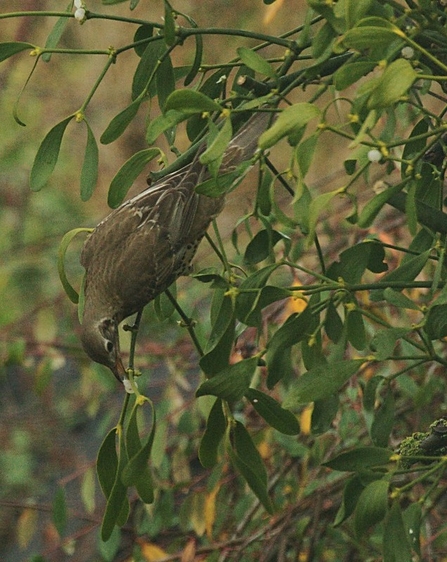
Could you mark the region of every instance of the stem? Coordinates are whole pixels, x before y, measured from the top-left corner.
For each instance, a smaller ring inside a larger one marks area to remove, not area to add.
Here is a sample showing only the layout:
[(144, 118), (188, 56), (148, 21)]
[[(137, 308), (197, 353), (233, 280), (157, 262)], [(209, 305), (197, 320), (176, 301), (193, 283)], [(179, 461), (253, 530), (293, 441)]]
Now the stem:
[(207, 240), (220, 259), (227, 273), (229, 274), (231, 273), (231, 269), (226, 255), (225, 250), (221, 236), (217, 226), (216, 220), (214, 218), (213, 223), (213, 229), (217, 240), (218, 248), (214, 243), (208, 234), (206, 234)]
[(65, 11), (64, 12), (42, 11), (25, 11), (23, 12), (12, 12), (4, 14), (0, 14), (0, 19), (5, 19), (17, 17), (48, 17), (46, 16), (55, 17), (74, 17), (74, 13)]
[(125, 391), (125, 396), (118, 423), (117, 426), (117, 432), (120, 433), (123, 431), (124, 423), (127, 410), (129, 403), (130, 398), (130, 394), (126, 392)]
[(87, 97), (81, 106), (79, 112), (84, 113), (88, 105), (93, 97), (105, 75), (112, 64), (114, 63), (115, 57), (110, 54), (105, 66), (101, 72)]
[(261, 33), (250, 32), (250, 31), (227, 28), (228, 29), (218, 28), (185, 28), (178, 28), (177, 33), (182, 40), (188, 37), (196, 35), (222, 35), (242, 37), (249, 38), (266, 42), (269, 45), (274, 44), (282, 46), (293, 51), (296, 49), (296, 45), (294, 41), (290, 41), (277, 37)]
[(194, 329), (194, 321), (189, 317), (186, 314), (170, 291), (168, 288), (165, 292), (167, 296), (173, 305), (175, 309), (180, 316), (184, 324), (187, 329), (194, 344), (201, 358), (204, 354), (203, 349), (198, 339)]
[(131, 18), (122, 16), (118, 16), (107, 14), (98, 13), (86, 11), (87, 20), (94, 19), (101, 19), (105, 20), (116, 21), (124, 23), (129, 23), (139, 25), (150, 25), (155, 28), (162, 29), (164, 28), (163, 24), (156, 23), (151, 21), (135, 18)]
[[(416, 478), (411, 480), (408, 484), (398, 488), (396, 488), (395, 493), (401, 494), (406, 491), (411, 489), (420, 482), (422, 482), (429, 476), (436, 473), (440, 469), (444, 470), (444, 468), (447, 463), (447, 459), (443, 458), (440, 462)], [(411, 459), (417, 458), (420, 459), (424, 459), (433, 460), (433, 457), (422, 457), (418, 456), (416, 457), (408, 457)]]
[(131, 331), (131, 339), (129, 355), (129, 369), (133, 371), (134, 369), (134, 359), (136, 347), (136, 343), (138, 334), (139, 327), (141, 320), (143, 311), (142, 310), (138, 312), (133, 325), (128, 327), (128, 330)]

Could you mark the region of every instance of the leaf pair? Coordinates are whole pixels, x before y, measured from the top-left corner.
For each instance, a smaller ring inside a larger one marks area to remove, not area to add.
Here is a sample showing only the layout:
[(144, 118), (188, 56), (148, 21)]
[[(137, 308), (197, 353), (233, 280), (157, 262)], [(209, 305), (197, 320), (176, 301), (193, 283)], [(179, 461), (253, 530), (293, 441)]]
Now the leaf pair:
[(97, 462), (97, 471), (100, 484), (107, 501), (105, 513), (103, 519), (101, 535), (103, 541), (107, 541), (116, 525), (121, 526), (126, 522), (129, 512), (129, 503), (127, 497), (127, 488), (131, 486), (135, 487), (141, 500), (146, 503), (153, 503), (154, 497), (152, 478), (148, 464), (154, 440), (156, 425), (155, 411), (152, 407), (152, 428), (143, 444), (140, 439), (138, 425), (139, 406), (137, 402), (134, 406), (125, 431), (121, 426), (114, 428), (109, 432), (99, 450)]
[(217, 399), (210, 412), (205, 433), (202, 438), (199, 450), (199, 457), (203, 466), (210, 468), (216, 465), (218, 458), (218, 451), (221, 441), (225, 437), (226, 449), (233, 464), (269, 513), (273, 513), (273, 505), (267, 491), (267, 473), (261, 457), (248, 432), (241, 422), (233, 420), (226, 421), (223, 411), (223, 404), (221, 400)]
[[(68, 125), (73, 118), (78, 117), (75, 115), (71, 115), (53, 127), (47, 134), (41, 144), (36, 155), (31, 171), (30, 178), (30, 186), (33, 191), (38, 191), (46, 184), (54, 170), (58, 160), (63, 136)], [(96, 185), (98, 173), (99, 155), (98, 147), (92, 129), (86, 120), (82, 117), (87, 129), (87, 140), (81, 172), (80, 185), (81, 199), (86, 202), (91, 196)]]
[[(273, 507), (267, 489), (267, 474), (264, 464), (252, 439), (243, 424), (232, 419), (227, 421), (223, 411), (224, 406), (222, 398), (218, 397), (210, 411), (206, 429), (201, 440), (199, 451), (199, 458), (204, 468), (212, 468), (218, 463), (218, 452), (221, 442), (225, 438), (227, 452), (236, 469), (246, 481), (268, 512), (273, 512)], [(287, 435), (296, 435), (300, 429), (296, 417), (290, 412), (281, 407), (279, 403), (271, 397), (262, 392), (255, 389), (250, 388), (246, 390), (245, 395), (255, 409), (265, 420), (270, 426)], [(201, 395), (208, 393), (203, 387), (206, 383), (201, 386), (202, 391)], [(209, 394), (216, 394), (211, 388)], [(214, 378), (207, 382), (213, 382)]]

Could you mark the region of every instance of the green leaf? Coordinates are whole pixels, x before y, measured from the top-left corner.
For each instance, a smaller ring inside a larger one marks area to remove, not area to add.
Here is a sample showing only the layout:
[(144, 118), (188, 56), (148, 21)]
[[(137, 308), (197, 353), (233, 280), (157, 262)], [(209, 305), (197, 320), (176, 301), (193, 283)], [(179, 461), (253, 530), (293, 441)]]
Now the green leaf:
[[(225, 295), (219, 303), (218, 311), (215, 318), (212, 318), (212, 328), (206, 348), (205, 355), (201, 358), (199, 363), (204, 372), (209, 376), (213, 376), (219, 372), (228, 364), (229, 358), (234, 343), (235, 325), (231, 296)], [(223, 294), (223, 290), (215, 293), (216, 297)]]
[(144, 444), (140, 448), (140, 442), (136, 419), (139, 405), (135, 405), (128, 427), (126, 435), (126, 446), (130, 457), (128, 462), (124, 467), (121, 476), (121, 480), (124, 486), (128, 486), (135, 485), (142, 501), (146, 503), (152, 503), (154, 500), (154, 494), (151, 475), (148, 464), (154, 440), (156, 428), (156, 419), (154, 407), (152, 410), (152, 425), (151, 430)]
[(361, 479), (358, 475), (353, 475), (346, 483), (343, 493), (342, 501), (333, 523), (334, 527), (336, 527), (343, 523), (347, 518), (351, 516), (354, 511), (360, 496), (365, 487)]
[(278, 264), (271, 264), (253, 273), (242, 282), (239, 288), (239, 294), (237, 295), (235, 311), (237, 319), (251, 326), (256, 326), (261, 320), (260, 312), (254, 316), (252, 314), (260, 297), (260, 291), (254, 291), (254, 289), (260, 289), (264, 287), (272, 273), (279, 267)]
[(97, 464), (97, 473), (101, 488), (106, 499), (109, 497), (114, 483), (118, 466), (118, 457), (116, 449), (116, 428), (112, 428), (109, 432), (102, 443), (98, 453)]
[(376, 355), (376, 359), (380, 361), (387, 359), (393, 352), (397, 344), (398, 340), (407, 335), (412, 330), (409, 328), (398, 327), (394, 328), (388, 328), (377, 331), (374, 335), (370, 343), (370, 348)]
[(301, 404), (304, 404), (325, 398), (338, 391), (347, 381), (352, 376), (357, 372), (364, 361), (362, 358), (354, 360), (338, 361), (324, 365), (319, 365), (301, 375), (290, 387), (283, 404), (287, 408), (291, 407), (294, 408)]
[[(203, 38), (201, 34), (197, 34), (194, 36), (195, 40), (195, 54), (193, 63), (184, 81), (184, 85), (187, 86), (192, 82), (197, 75), (200, 69), (202, 63), (203, 53)], [(192, 27), (197, 28), (197, 24), (191, 19), (193, 18), (187, 17), (188, 20)]]
[(126, 161), (113, 178), (110, 185), (108, 196), (108, 203), (111, 208), (116, 208), (122, 203), (129, 189), (148, 163), (161, 154), (160, 148), (149, 148), (140, 151), (134, 154)]
[(447, 334), (447, 304), (438, 305), (432, 306), (429, 310), (424, 323), (424, 330), (430, 339), (432, 340), (444, 338)]
[(296, 416), (291, 412), (281, 407), (281, 406), (276, 400), (264, 393), (255, 389), (249, 388), (245, 395), (257, 412), (270, 426), (284, 434), (291, 435), (297, 435), (300, 431), (300, 427)]
[(327, 272), (328, 277), (335, 280), (342, 278), (346, 283), (359, 284), (367, 268), (376, 273), (380, 273), (387, 270), (387, 266), (383, 261), (385, 255), (383, 245), (374, 241), (366, 241), (355, 245), (343, 251), (339, 256), (339, 261), (332, 263)]
[(53, 501), (52, 512), (52, 518), (57, 531), (60, 537), (63, 537), (67, 524), (67, 509), (65, 491), (62, 487), (58, 487), (56, 491), (55, 496)]
[(199, 363), (201, 368), (207, 376), (214, 376), (222, 370), (228, 363), (230, 354), (233, 347), (235, 336), (235, 324), (233, 316), (230, 322), (216, 345), (201, 358)]
[(366, 334), (364, 322), (363, 315), (357, 307), (353, 310), (349, 309), (345, 322), (347, 330), (347, 336), (348, 340), (356, 350), (361, 350), (365, 349), (366, 345)]
[(267, 230), (268, 229), (263, 229), (256, 234), (255, 236), (247, 245), (244, 256), (244, 260), (247, 264), (252, 265), (259, 263), (267, 258), (271, 255), (273, 248), (278, 242), (284, 238), (283, 234), (273, 229)]
[[(405, 527), (399, 502), (399, 499), (395, 499), (388, 513), (384, 523), (383, 540), (383, 562), (407, 562), (413, 559), (409, 536)], [(417, 531), (419, 536), (419, 529), (413, 529), (413, 534)]]
[(273, 180), (272, 175), (267, 171), (263, 171), (262, 179), (259, 185), (256, 197), (256, 209), (259, 209), (260, 213), (266, 217), (270, 215), (272, 209), (273, 195)]
[(300, 171), (300, 178), (302, 181), (307, 174), (309, 170), (311, 165), (314, 161), (315, 152), (318, 140), (320, 136), (319, 132), (311, 135), (304, 140), (296, 146), (295, 153), (296, 161)]
[[(267, 347), (266, 361), (268, 369), (267, 387), (271, 388), (288, 373), (284, 371), (284, 359), (287, 359), (288, 350), (294, 345), (306, 338), (309, 338), (312, 334), (312, 328), (313, 316), (309, 306), (304, 311), (299, 314), (291, 315), (287, 320), (274, 334), (270, 340)], [(287, 408), (293, 404), (282, 404)]]
[[(58, 44), (60, 39), (66, 28), (69, 21), (69, 17), (60, 17), (56, 22), (47, 38), (45, 45), (45, 49), (51, 49), (56, 48)], [(51, 58), (52, 53), (43, 53), (42, 57), (41, 57), (44, 62), (49, 62)], [(68, 6), (67, 12), (71, 12), (71, 6)]]
[(326, 21), (319, 29), (314, 38), (312, 42), (312, 56), (316, 61), (320, 63), (324, 61), (329, 59), (330, 55), (333, 54), (333, 48), (335, 40), (337, 35), (334, 29), (330, 23)]
[(100, 141), (103, 144), (110, 144), (120, 137), (124, 132), (130, 123), (135, 117), (138, 111), (142, 101), (142, 99), (138, 98), (112, 119), (106, 129), (101, 136)]
[(361, 62), (356, 62), (345, 64), (334, 73), (334, 88), (340, 92), (359, 81), (364, 76), (376, 68), (376, 62), (366, 61)]
[(165, 9), (164, 14), (164, 36), (166, 44), (170, 46), (174, 45), (176, 39), (175, 32), (175, 26), (174, 13), (172, 8), (170, 4), (167, 0), (164, 0), (164, 5)]
[(154, 119), (150, 121), (147, 129), (146, 136), (146, 141), (149, 145), (154, 143), (161, 134), (164, 133), (186, 119), (186, 115), (184, 113), (173, 110), (167, 112), (158, 116)]
[(388, 510), (388, 494), (389, 482), (383, 478), (369, 483), (359, 496), (354, 515), (354, 526), (356, 535), (359, 539), (370, 527), (384, 519)]
[[(381, 282), (382, 284), (397, 282), (405, 283), (413, 281), (420, 273), (427, 262), (431, 254), (431, 248), (421, 254), (411, 257), (401, 265), (381, 278)], [(371, 294), (371, 300), (381, 300), (383, 297), (383, 290), (374, 290)]]
[(348, 0), (346, 3), (345, 10), (346, 24), (348, 28), (351, 28), (357, 24), (360, 20), (366, 16), (368, 12), (374, 5), (374, 0)]
[(393, 394), (389, 388), (388, 389), (382, 403), (379, 408), (375, 411), (373, 420), (370, 431), (372, 442), (379, 447), (386, 447), (395, 421), (395, 403)]
[(422, 518), (422, 507), (419, 502), (410, 504), (408, 508), (403, 512), (403, 518), (407, 534), (411, 545), (418, 555), (421, 556), (420, 542), (420, 538)]
[(357, 447), (349, 451), (341, 453), (323, 464), (323, 466), (326, 466), (334, 470), (353, 472), (362, 472), (370, 468), (387, 465), (394, 453), (388, 449), (377, 447)]
[(407, 224), (409, 232), (413, 237), (416, 233), (418, 228), (417, 203), (416, 198), (416, 182), (411, 182), (408, 187), (405, 202), (405, 212), (407, 220)]
[(335, 343), (339, 341), (342, 335), (343, 329), (343, 322), (332, 300), (331, 300), (327, 307), (325, 320), (324, 325), (325, 330), (328, 337)]
[(363, 405), (364, 409), (368, 412), (373, 412), (375, 406), (376, 400), (376, 395), (379, 385), (383, 382), (383, 378), (380, 376), (374, 376), (369, 378), (364, 389), (363, 394)]
[(68, 280), (65, 270), (65, 257), (68, 247), (75, 236), (82, 232), (91, 232), (93, 229), (83, 228), (76, 228), (65, 234), (60, 243), (58, 251), (58, 271), (60, 280), (67, 295), (74, 304), (79, 304), (79, 294), (73, 287)]
[(249, 68), (262, 75), (270, 78), (274, 80), (277, 79), (276, 73), (268, 61), (267, 61), (260, 55), (256, 51), (244, 47), (240, 47), (237, 49), (237, 53), (243, 63)]
[(222, 401), (218, 398), (211, 409), (208, 418), (206, 428), (201, 440), (198, 453), (199, 459), (204, 468), (212, 468), (217, 464), (218, 458), (218, 451), (220, 443), (225, 433), (226, 427), (226, 421), (222, 407)]
[(157, 36), (145, 46), (139, 62), (135, 71), (132, 82), (132, 100), (135, 101), (140, 98), (149, 90), (152, 95), (155, 95), (156, 91), (156, 84), (154, 77), (159, 67), (161, 58), (165, 52), (166, 48), (161, 38)]
[(38, 191), (46, 184), (56, 165), (58, 158), (61, 144), (64, 133), (69, 122), (74, 118), (73, 114), (53, 127), (46, 135), (39, 148), (34, 161), (30, 176), (30, 186), (33, 191)]
[[(145, 41), (152, 37), (154, 30), (154, 26), (149, 24), (144, 24), (137, 28), (133, 38), (133, 44), (141, 41)], [(134, 49), (136, 54), (141, 58), (143, 55), (148, 45), (148, 42), (145, 42), (139, 45), (135, 45)]]
[[(116, 555), (120, 549), (122, 541), (121, 530), (115, 526), (110, 537), (106, 542), (98, 539), (98, 551), (104, 561), (105, 562), (110, 562), (116, 559)], [(46, 562), (44, 559), (40, 562)]]
[(339, 17), (335, 14), (334, 5), (329, 3), (325, 0), (308, 0), (308, 3), (311, 8), (323, 16), (334, 30), (340, 33), (343, 27), (344, 29), (345, 22)]
[(241, 182), (244, 176), (244, 172), (252, 165), (247, 161), (240, 165), (233, 171), (226, 173), (217, 175), (217, 177), (212, 177), (197, 185), (195, 188), (196, 193), (210, 197), (219, 197), (232, 190)]
[(202, 164), (208, 165), (218, 160), (219, 166), (223, 155), (232, 137), (232, 127), (231, 120), (228, 116), (225, 120), (222, 127), (211, 143), (204, 152), (200, 155), (199, 159)]
[(383, 292), (383, 296), (386, 301), (390, 304), (398, 308), (410, 309), (415, 310), (421, 310), (417, 303), (412, 300), (400, 292), (388, 287)]
[(169, 96), (175, 89), (175, 77), (171, 59), (169, 55), (165, 55), (161, 60), (159, 67), (156, 73), (156, 80), (159, 106), (163, 111), (166, 101)]
[[(417, 73), (414, 69), (409, 61), (400, 57), (387, 66), (383, 74), (377, 83), (368, 100), (367, 105), (369, 109), (378, 109), (385, 108), (394, 104), (403, 96), (404, 96), (417, 78)], [(398, 80), (395, 79), (398, 75)]]
[(314, 243), (315, 233), (316, 226), (319, 218), (320, 214), (329, 207), (332, 200), (336, 195), (342, 194), (345, 190), (344, 188), (340, 188), (330, 192), (319, 195), (312, 200), (309, 207), (308, 216), (308, 225), (307, 244), (310, 245)]
[(218, 269), (214, 267), (208, 267), (210, 268), (205, 268), (196, 273), (195, 273), (190, 276), (203, 283), (212, 283), (214, 288), (226, 289), (230, 288), (228, 282), (223, 276), (218, 273)]
[(124, 525), (127, 520), (129, 512), (129, 503), (126, 496), (127, 489), (121, 482), (119, 477), (115, 482), (107, 502), (106, 508), (103, 519), (101, 530), (101, 539), (106, 542), (110, 537), (116, 525)]
[(387, 46), (403, 35), (400, 29), (389, 21), (378, 17), (370, 17), (364, 19), (355, 27), (347, 31), (340, 39), (344, 46), (361, 51), (372, 48), (379, 47), (385, 51)]
[(288, 107), (282, 111), (277, 119), (272, 126), (262, 134), (259, 140), (259, 147), (264, 150), (274, 145), (283, 138), (292, 134), (297, 130), (306, 126), (311, 120), (320, 116), (321, 112), (319, 108), (309, 103), (299, 103)]
[(99, 155), (98, 147), (92, 130), (87, 121), (84, 120), (87, 128), (87, 140), (82, 171), (81, 170), (80, 186), (81, 200), (85, 202), (90, 198), (96, 185), (98, 175)]
[(165, 111), (174, 110), (190, 115), (197, 113), (217, 111), (221, 113), (222, 109), (220, 105), (201, 92), (189, 89), (175, 90), (167, 99), (165, 107)]
[(128, 459), (134, 456), (140, 451), (141, 447), (141, 440), (139, 435), (138, 424), (139, 408), (137, 404), (135, 403), (132, 409), (130, 417), (127, 426), (126, 431), (125, 442)]
[(202, 383), (196, 391), (196, 396), (213, 395), (229, 402), (235, 402), (241, 399), (248, 389), (258, 364), (258, 357), (253, 357), (238, 362), (227, 367), (211, 378)]
[(407, 175), (408, 161), (411, 161), (416, 156), (418, 156), (424, 152), (427, 141), (425, 134), (428, 131), (429, 123), (428, 119), (421, 119), (413, 128), (404, 147), (402, 155), (401, 174), (402, 179), (405, 179)]
[(25, 50), (33, 50), (37, 47), (29, 43), (23, 42), (5, 42), (0, 44), (0, 62), (1, 62), (16, 54)]
[(314, 435), (323, 434), (330, 430), (333, 426), (334, 419), (338, 411), (340, 403), (339, 396), (335, 394), (324, 399), (315, 401), (313, 405), (311, 420), (311, 433)]
[(382, 208), (387, 202), (391, 196), (401, 191), (403, 187), (401, 184), (396, 184), (373, 197), (365, 206), (362, 210), (358, 219), (357, 223), (360, 228), (366, 228), (370, 227), (372, 223)]
[(273, 505), (267, 491), (267, 473), (262, 459), (249, 434), (241, 422), (235, 421), (231, 431), (229, 453), (231, 459), (236, 468), (246, 481), (249, 486), (269, 513), (273, 513), (274, 509)]

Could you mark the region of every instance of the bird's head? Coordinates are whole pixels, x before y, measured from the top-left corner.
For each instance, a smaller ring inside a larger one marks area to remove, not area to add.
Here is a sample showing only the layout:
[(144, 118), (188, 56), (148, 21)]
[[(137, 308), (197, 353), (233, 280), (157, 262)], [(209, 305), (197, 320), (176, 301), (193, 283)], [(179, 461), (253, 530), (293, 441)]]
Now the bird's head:
[(122, 362), (120, 354), (118, 328), (117, 322), (111, 318), (103, 318), (99, 320), (90, 320), (85, 317), (81, 328), (81, 339), (82, 345), (85, 351), (92, 360), (108, 367), (119, 381), (122, 382), (126, 375), (126, 371)]

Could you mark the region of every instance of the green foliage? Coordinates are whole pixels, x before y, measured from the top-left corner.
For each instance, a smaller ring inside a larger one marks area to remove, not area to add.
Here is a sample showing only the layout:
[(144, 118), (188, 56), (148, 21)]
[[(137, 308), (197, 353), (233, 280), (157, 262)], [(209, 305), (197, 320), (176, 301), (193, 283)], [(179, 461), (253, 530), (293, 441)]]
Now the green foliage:
[[(159, 157), (165, 168), (151, 172), (155, 181), (198, 157), (210, 176), (196, 187), (197, 194), (214, 197), (227, 193), (239, 203), (236, 217), (230, 218), (232, 247), (216, 227), (209, 239), (214, 254), (188, 287), (159, 296), (129, 336), (130, 395), (125, 397), (121, 415), (100, 409), (104, 394), (113, 388), (99, 368), (82, 365), (88, 376), (79, 385), (88, 417), (102, 411), (98, 432), (105, 435), (97, 457), (97, 476), (105, 499), (98, 551), (104, 560), (113, 560), (122, 545), (118, 527), (132, 527), (136, 558), (193, 557), (192, 547), (225, 560), (230, 550), (241, 559), (274, 559), (280, 555), (292, 559), (382, 559), (386, 562), (425, 558), (431, 524), (442, 538), (437, 487), (445, 471), (444, 404), (447, 271), (445, 267), (447, 216), (443, 211), (445, 163), (446, 13), (438, 1), (400, 3), (374, 0), (309, 0), (301, 25), (289, 30), (288, 14), (282, 15), (282, 31), (260, 32), (214, 22), (209, 27), (178, 11), (174, 2), (160, 1), (160, 18), (149, 16), (136, 1), (103, 0), (104, 13), (86, 10), (81, 32), (98, 21), (122, 25), (119, 46), (90, 48), (74, 31), (71, 4), (65, 13), (40, 13), (52, 22), (43, 48), (31, 42), (0, 42), (0, 62), (31, 55), (49, 64), (66, 55), (105, 58), (95, 80), (61, 117), (47, 110), (42, 118), (47, 133), (37, 146), (29, 183), (42, 202), (63, 169), (76, 169), (82, 202), (90, 200), (100, 177), (111, 171), (108, 205), (117, 208), (149, 164)], [(18, 302), (0, 313), (4, 380), (19, 368), (32, 370), (34, 393), (50, 392), (62, 336), (65, 350), (78, 347), (70, 317), (40, 304), (56, 293), (44, 280), (56, 262), (50, 252), (42, 264), (29, 260), (20, 268), (9, 258), (1, 268), (0, 285), (4, 302)], [(19, 431), (11, 434), (0, 463), (0, 482), (9, 493), (25, 483), (32, 487), (30, 438)], [(218, 172), (228, 146), (242, 124), (257, 112), (271, 115), (253, 158), (225, 174)], [(82, 312), (82, 295), (68, 279), (80, 279), (75, 243), (78, 227), (62, 237), (57, 269), (65, 291)], [(79, 215), (52, 203), (49, 216), (27, 218), (20, 242), (34, 244), (36, 231), (56, 249), (53, 217)], [(68, 491), (61, 483), (54, 496), (51, 518), (62, 544), (71, 530)], [(145, 375), (136, 387), (134, 364), (145, 373), (156, 364), (155, 354), (173, 377), (164, 376), (162, 394), (153, 406)], [(95, 101), (113, 68), (122, 69), (125, 95), (115, 102), (113, 88), (99, 108)], [(10, 258), (19, 246), (8, 211), (0, 210), (6, 233), (0, 247)], [(25, 505), (16, 540), (27, 549), (37, 528)], [(31, 294), (33, 340), (25, 340), (26, 330), (10, 339), (9, 327), (26, 324)], [(126, 144), (129, 153), (104, 167), (102, 152)], [(94, 483), (84, 480), (84, 507), (89, 514), (95, 509)], [(177, 314), (197, 353), (177, 344)], [(29, 156), (2, 148), (10, 171)], [(86, 126), (86, 138), (80, 151), (72, 122)], [(40, 73), (36, 63), (23, 82), (25, 92)], [(173, 163), (154, 143), (165, 142), (178, 159)], [(182, 380), (190, 365), (204, 377), (198, 381)], [(233, 38), (222, 49), (212, 48), (221, 35)], [(71, 409), (76, 401), (63, 397), (57, 407)], [(253, 165), (246, 192), (238, 187)], [(23, 461), (20, 474), (11, 470), (17, 458)], [(129, 142), (134, 132), (148, 147)], [(0, 17), (3, 23), (27, 12)], [(401, 439), (397, 453), (387, 447)], [(285, 536), (280, 546), (268, 538)], [(72, 154), (82, 154), (75, 167)], [(330, 176), (338, 165), (336, 183)], [(140, 13), (129, 18), (127, 8)]]

